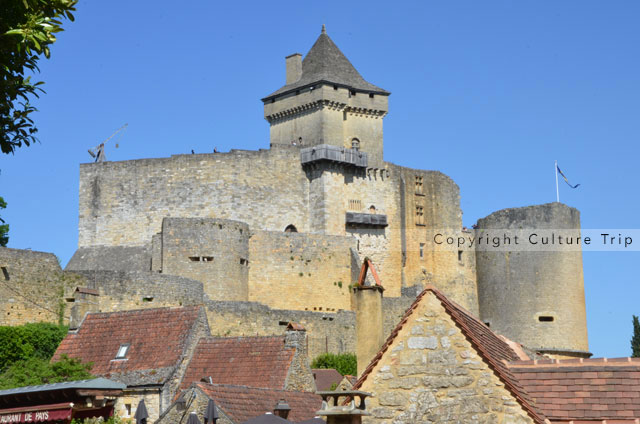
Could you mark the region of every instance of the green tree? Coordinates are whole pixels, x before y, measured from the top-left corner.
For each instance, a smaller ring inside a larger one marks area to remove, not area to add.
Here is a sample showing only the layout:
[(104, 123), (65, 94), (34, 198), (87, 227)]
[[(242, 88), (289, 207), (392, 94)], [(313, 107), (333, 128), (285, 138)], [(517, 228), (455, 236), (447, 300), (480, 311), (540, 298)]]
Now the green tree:
[(632, 315), (633, 329), (633, 335), (631, 341), (632, 357), (640, 357), (640, 324), (638, 316)]
[(4, 371), (9, 366), (18, 361), (28, 360), (34, 358), (49, 362), (60, 343), (67, 333), (67, 327), (48, 323), (31, 323), (20, 326), (11, 327), (7, 326), (0, 326), (0, 372)]
[(44, 82), (32, 82), (27, 73), (39, 72), (38, 60), (43, 53), (47, 59), (50, 55), (50, 45), (56, 41), (55, 34), (63, 30), (61, 20), (66, 17), (73, 22), (74, 18), (71, 11), (75, 11), (76, 0), (3, 0), (0, 4), (0, 150), (4, 153), (14, 153), (15, 149), (24, 145), (28, 146), (37, 141), (36, 135), (37, 131), (31, 115), (37, 109), (30, 104), (30, 96), (38, 97), (38, 92), (44, 92), (40, 87)]
[(335, 369), (342, 375), (356, 375), (357, 371), (357, 359), (355, 354), (351, 353), (335, 354), (327, 353), (320, 355), (313, 360), (311, 366), (313, 368), (320, 368)]
[[(9, 239), (8, 236), (9, 229), (9, 225), (5, 223), (5, 222), (0, 216), (0, 246), (5, 247), (7, 244)], [(1, 196), (0, 198), (0, 209), (5, 209), (7, 205), (3, 198)]]
[(28, 359), (15, 362), (4, 371), (0, 376), (0, 390), (8, 389), (18, 387), (57, 383), (61, 382), (96, 378), (89, 373), (93, 363), (83, 363), (79, 360), (63, 355), (58, 361), (54, 362), (35, 357)]

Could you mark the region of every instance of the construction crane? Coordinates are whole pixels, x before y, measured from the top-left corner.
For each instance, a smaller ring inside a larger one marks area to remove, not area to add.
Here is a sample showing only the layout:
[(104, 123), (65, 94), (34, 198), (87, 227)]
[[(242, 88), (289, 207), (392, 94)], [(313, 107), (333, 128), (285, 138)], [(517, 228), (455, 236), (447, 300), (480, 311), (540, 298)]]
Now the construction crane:
[[(95, 160), (95, 162), (102, 162), (106, 160), (105, 148), (105, 144), (117, 134), (121, 133), (117, 140), (121, 138), (122, 134), (121, 132), (127, 128), (128, 124), (126, 122), (123, 126), (118, 129), (111, 135), (105, 140), (97, 146), (93, 148), (88, 150), (88, 152)], [(115, 146), (117, 149), (120, 145), (116, 142)]]

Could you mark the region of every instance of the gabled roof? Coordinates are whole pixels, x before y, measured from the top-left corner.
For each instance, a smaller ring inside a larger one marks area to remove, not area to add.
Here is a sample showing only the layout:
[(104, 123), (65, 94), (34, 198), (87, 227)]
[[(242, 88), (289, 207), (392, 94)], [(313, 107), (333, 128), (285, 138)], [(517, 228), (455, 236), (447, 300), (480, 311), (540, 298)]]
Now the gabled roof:
[(283, 87), (261, 100), (265, 101), (273, 97), (320, 82), (337, 85), (364, 92), (390, 95), (388, 91), (367, 82), (359, 73), (345, 56), (326, 33), (323, 25), (322, 32), (302, 62), (302, 75), (299, 80)]
[(291, 409), (287, 419), (292, 422), (312, 419), (321, 408), (322, 398), (314, 393), (267, 389), (252, 387), (232, 385), (197, 383), (196, 386), (210, 398), (236, 423), (241, 423), (255, 417), (261, 416), (267, 412), (272, 412), (278, 401), (283, 398)]
[[(64, 354), (70, 357), (80, 359), (84, 362), (93, 362), (92, 374), (112, 378), (130, 385), (163, 384), (172, 373), (182, 357), (189, 337), (196, 324), (200, 313), (204, 314), (200, 307), (186, 307), (182, 308), (159, 308), (107, 313), (94, 313), (88, 314), (78, 330), (67, 335), (58, 348), (54, 356), (54, 361)], [(124, 359), (116, 359), (117, 354), (122, 345), (129, 345)]]
[(285, 336), (255, 337), (221, 338), (212, 337), (201, 338), (189, 363), (180, 387), (185, 389), (195, 382), (199, 382), (203, 378), (211, 377), (214, 384), (228, 384), (277, 389), (284, 389), (287, 375), (295, 353), (295, 349), (285, 347)]
[(331, 390), (331, 387), (335, 384), (336, 386), (342, 381), (343, 377), (337, 370), (333, 369), (312, 369), (316, 386), (318, 391), (326, 391)]
[(430, 293), (438, 299), (447, 313), (464, 335), (474, 347), (480, 356), (485, 360), (505, 386), (517, 400), (523, 408), (536, 423), (541, 424), (545, 423), (545, 416), (506, 365), (507, 361), (517, 361), (519, 357), (504, 340), (494, 333), (484, 324), (463, 308), (448, 298), (433, 286), (429, 284), (408, 309), (400, 322), (392, 332), (378, 353), (371, 362), (354, 385), (353, 390), (359, 390), (400, 332), (404, 325), (425, 296)]
[(562, 423), (572, 421), (576, 423), (597, 423), (605, 421), (619, 423), (637, 423), (640, 418), (640, 358), (596, 358), (592, 359), (574, 359), (527, 361), (518, 361), (509, 363), (509, 368), (518, 379), (545, 414), (552, 422)]

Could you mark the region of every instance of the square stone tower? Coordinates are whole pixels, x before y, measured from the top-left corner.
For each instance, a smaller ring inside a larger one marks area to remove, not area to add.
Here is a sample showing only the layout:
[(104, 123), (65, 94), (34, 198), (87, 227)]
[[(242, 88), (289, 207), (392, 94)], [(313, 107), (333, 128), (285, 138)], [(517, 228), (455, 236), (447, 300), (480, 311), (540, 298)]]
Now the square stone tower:
[(270, 123), (270, 137), (272, 145), (284, 144), (307, 147), (324, 144), (365, 151), (369, 158), (369, 166), (380, 167), (383, 161), (383, 118), (387, 113), (389, 92), (365, 81), (327, 34), (323, 25), (322, 32), (304, 59), (297, 53), (286, 57), (286, 85), (263, 99), (265, 119)]

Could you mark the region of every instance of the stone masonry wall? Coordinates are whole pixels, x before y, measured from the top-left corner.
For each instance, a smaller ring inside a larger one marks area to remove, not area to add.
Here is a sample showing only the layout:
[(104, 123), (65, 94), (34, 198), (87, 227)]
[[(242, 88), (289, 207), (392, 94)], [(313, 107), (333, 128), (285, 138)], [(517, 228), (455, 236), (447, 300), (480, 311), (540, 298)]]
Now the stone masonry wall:
[(0, 325), (20, 325), (32, 322), (59, 322), (68, 323), (70, 312), (64, 300), (76, 286), (85, 284), (82, 277), (62, 271), (55, 255), (48, 253), (0, 247)]
[(79, 246), (106, 245), (139, 246), (149, 244), (154, 234), (160, 232), (163, 217), (196, 217), (232, 219), (245, 222), (253, 228), (282, 231), (291, 223), (301, 231), (307, 231), (308, 183), (300, 164), (299, 151), (296, 147), (287, 148), (282, 146), (278, 149), (255, 151), (233, 151), (229, 153), (179, 155), (168, 158), (82, 164), (80, 170)]
[(273, 308), (332, 312), (351, 309), (350, 293), (348, 287), (351, 283), (352, 270), (350, 248), (355, 247), (355, 240), (350, 237), (315, 234), (254, 231), (249, 243), (249, 300), (262, 303)]
[(220, 300), (248, 300), (249, 248), (249, 226), (241, 222), (221, 219), (201, 218), (164, 218), (162, 228), (162, 274), (177, 275), (203, 282), (205, 292), (210, 298)]
[(489, 366), (477, 353), (471, 344), (447, 314), (441, 304), (432, 293), (425, 296), (360, 389), (373, 394), (368, 400), (367, 408), (373, 415), (364, 419), (363, 423), (450, 423), (459, 422), (480, 424), (493, 423), (533, 423), (531, 419)]

